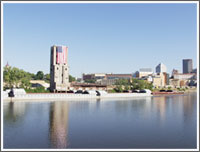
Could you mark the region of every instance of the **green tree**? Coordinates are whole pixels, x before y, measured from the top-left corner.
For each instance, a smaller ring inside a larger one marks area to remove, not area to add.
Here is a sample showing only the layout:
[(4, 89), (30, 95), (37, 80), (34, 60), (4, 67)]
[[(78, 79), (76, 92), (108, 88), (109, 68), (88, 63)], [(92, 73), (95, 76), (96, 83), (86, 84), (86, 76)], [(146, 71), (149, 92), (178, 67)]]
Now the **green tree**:
[(4, 85), (6, 88), (11, 88), (12, 84), (10, 77), (11, 77), (11, 67), (4, 67), (3, 73), (3, 77)]
[(13, 67), (4, 67), (3, 76), (4, 87), (6, 88), (10, 88), (15, 86), (16, 87), (21, 87), (25, 88), (26, 86), (26, 88), (30, 87), (30, 81), (31, 77), (29, 73), (28, 73), (23, 70), (19, 69), (15, 67), (11, 68)]
[(35, 76), (35, 80), (44, 80), (44, 73), (42, 71), (38, 71), (36, 75)]
[(33, 80), (35, 79), (35, 74), (33, 73), (27, 72), (27, 75), (29, 75), (32, 81)]
[(76, 80), (75, 77), (74, 77), (70, 75), (69, 76), (69, 82), (72, 82)]
[(123, 90), (122, 85), (118, 85), (113, 89), (117, 92), (123, 92)]
[(115, 86), (115, 91), (120, 92), (131, 90), (136, 90), (136, 89), (140, 90), (144, 89), (148, 89), (152, 90), (153, 86), (152, 83), (150, 83), (144, 80), (134, 79), (129, 80), (125, 79), (120, 79), (116, 81), (115, 84), (116, 88)]
[(95, 83), (97, 81), (94, 79), (88, 79), (84, 80), (86, 83)]
[(115, 85), (130, 85), (130, 81), (127, 79), (118, 79), (120, 80), (116, 80)]
[(44, 80), (48, 83), (50, 83), (50, 74), (45, 74), (44, 76)]
[(142, 90), (143, 89), (148, 89), (152, 90), (153, 86), (152, 83), (150, 83), (144, 80), (132, 79), (131, 86), (131, 87), (133, 90), (136, 89)]
[(130, 90), (131, 86), (129, 85), (125, 85), (124, 90), (126, 91)]

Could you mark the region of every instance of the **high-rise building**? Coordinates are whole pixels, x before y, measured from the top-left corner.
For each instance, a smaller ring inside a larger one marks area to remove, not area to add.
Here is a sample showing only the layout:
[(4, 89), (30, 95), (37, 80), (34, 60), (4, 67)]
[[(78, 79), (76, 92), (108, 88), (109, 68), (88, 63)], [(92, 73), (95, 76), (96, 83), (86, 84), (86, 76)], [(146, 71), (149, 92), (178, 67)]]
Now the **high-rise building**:
[(68, 48), (65, 46), (55, 46), (55, 45), (51, 47), (50, 65), (50, 91), (53, 92), (59, 92), (66, 91), (68, 90), (70, 85), (69, 82), (69, 70), (68, 66), (67, 59)]
[(160, 63), (160, 64), (156, 66), (156, 73), (160, 73), (167, 72), (167, 70), (166, 66), (162, 63)]
[(190, 73), (194, 70), (193, 69), (192, 59), (183, 59), (183, 71), (184, 75), (186, 73)]

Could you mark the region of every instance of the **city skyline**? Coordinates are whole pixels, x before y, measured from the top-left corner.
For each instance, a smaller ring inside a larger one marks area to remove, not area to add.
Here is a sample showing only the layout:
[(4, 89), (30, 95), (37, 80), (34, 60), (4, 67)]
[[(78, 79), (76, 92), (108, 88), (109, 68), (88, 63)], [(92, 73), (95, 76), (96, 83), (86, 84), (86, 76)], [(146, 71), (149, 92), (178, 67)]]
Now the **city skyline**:
[[(177, 69), (182, 73), (182, 60), (190, 57), (193, 61), (193, 67), (196, 68), (197, 48), (196, 25), (197, 27), (196, 14), (196, 4), (140, 4), (136, 3), (126, 4), (67, 4), (4, 4), (3, 21), (4, 30), (3, 65), (6, 65), (7, 61), (11, 65), (25, 70), (34, 73), (41, 70), (46, 73), (50, 73), (50, 47), (55, 44), (65, 45), (69, 47), (69, 53), (68, 60), (70, 69), (69, 74), (77, 77), (81, 77), (83, 73), (133, 73), (141, 68), (152, 68), (155, 72), (155, 67), (160, 63), (166, 64), (167, 72), (171, 74), (173, 69)], [(55, 12), (50, 10), (56, 10)]]

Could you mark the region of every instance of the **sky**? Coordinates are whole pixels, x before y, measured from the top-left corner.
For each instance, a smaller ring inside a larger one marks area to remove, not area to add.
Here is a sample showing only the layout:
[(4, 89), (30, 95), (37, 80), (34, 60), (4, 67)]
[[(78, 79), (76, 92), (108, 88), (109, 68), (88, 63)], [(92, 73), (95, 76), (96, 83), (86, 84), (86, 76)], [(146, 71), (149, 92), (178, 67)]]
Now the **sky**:
[(170, 75), (174, 68), (182, 72), (182, 59), (193, 59), (193, 68), (197, 68), (197, 5), (193, 3), (189, 4), (135, 4), (68, 4), (16, 4), (3, 4), (3, 66), (8, 62), (10, 66), (14, 66), (29, 72), (35, 73), (42, 70), (45, 74), (50, 72), (50, 47), (53, 45), (64, 45), (68, 46), (68, 54), (69, 74), (76, 77), (81, 77), (83, 73), (132, 73), (142, 68), (152, 68), (155, 72), (155, 67), (160, 63), (166, 64), (167, 71)]

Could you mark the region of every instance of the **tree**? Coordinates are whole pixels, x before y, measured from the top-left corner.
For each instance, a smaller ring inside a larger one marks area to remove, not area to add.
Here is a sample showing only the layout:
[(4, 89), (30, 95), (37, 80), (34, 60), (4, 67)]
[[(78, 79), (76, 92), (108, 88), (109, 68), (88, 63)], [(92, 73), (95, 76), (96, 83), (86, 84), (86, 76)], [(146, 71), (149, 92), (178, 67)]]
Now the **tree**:
[(84, 80), (86, 83), (95, 83), (97, 81), (94, 79), (88, 79)]
[(137, 90), (148, 89), (152, 90), (153, 86), (152, 83), (150, 83), (144, 80), (134, 79), (130, 80), (132, 81), (125, 79), (120, 79), (116, 81), (115, 84), (116, 88), (115, 86), (115, 91), (119, 92), (131, 90)]
[(12, 84), (10, 77), (11, 77), (11, 67), (4, 67), (3, 76), (4, 86), (7, 88), (11, 88)]
[(118, 85), (113, 89), (117, 92), (123, 92), (123, 90), (122, 85)]
[(118, 79), (120, 80), (116, 80), (115, 85), (130, 85), (130, 81), (127, 79)]
[(74, 77), (70, 75), (69, 76), (69, 82), (72, 82), (76, 80), (75, 77)]
[(4, 87), (7, 88), (16, 87), (20, 87), (18, 86), (25, 88), (31, 87), (30, 86), (30, 81), (31, 77), (29, 73), (28, 73), (23, 70), (19, 69), (15, 67), (11, 68), (13, 67), (4, 67), (3, 76)]
[(136, 89), (140, 90), (144, 89), (148, 89), (152, 90), (153, 86), (152, 83), (150, 83), (144, 80), (133, 79), (132, 78), (131, 87), (134, 91)]
[(44, 76), (44, 80), (48, 83), (50, 83), (50, 74), (45, 74)]
[(31, 84), (30, 83), (30, 77), (26, 77), (22, 78), (20, 86), (22, 88), (30, 88)]
[(42, 71), (38, 71), (36, 75), (35, 76), (35, 80), (44, 80), (44, 73)]

